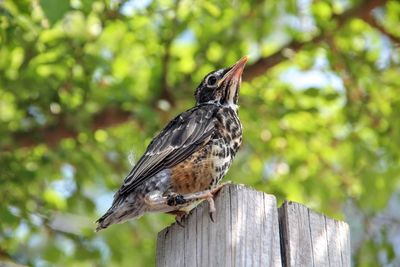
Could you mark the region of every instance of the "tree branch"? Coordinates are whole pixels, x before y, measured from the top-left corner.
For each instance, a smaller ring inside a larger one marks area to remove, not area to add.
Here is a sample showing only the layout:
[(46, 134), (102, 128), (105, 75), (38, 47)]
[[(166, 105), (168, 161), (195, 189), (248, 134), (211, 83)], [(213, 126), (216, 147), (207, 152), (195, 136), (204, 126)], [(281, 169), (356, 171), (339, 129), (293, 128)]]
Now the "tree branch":
[[(26, 132), (18, 132), (13, 135), (14, 141), (21, 147), (30, 147), (40, 143), (43, 143), (51, 147), (55, 146), (61, 139), (68, 138), (75, 138), (78, 136), (79, 132), (72, 128), (70, 128), (63, 117), (61, 117), (56, 124), (48, 126), (44, 128), (32, 131)], [(128, 112), (116, 107), (111, 106), (106, 108), (100, 112), (94, 115), (91, 123), (90, 128), (94, 131), (100, 129), (109, 127), (126, 122), (132, 118), (132, 113)]]
[(371, 12), (368, 13), (363, 16), (362, 19), (372, 27), (376, 29), (386, 36), (394, 43), (400, 45), (400, 37), (396, 36), (393, 34), (389, 32), (376, 20)]
[[(50, 146), (55, 146), (62, 138), (76, 138), (78, 134), (77, 131), (68, 127), (62, 119), (57, 124), (40, 129), (33, 132), (20, 132), (13, 135), (14, 141), (21, 147), (30, 147), (40, 143), (44, 143)], [(261, 58), (251, 65), (247, 67), (243, 77), (243, 81), (249, 81), (263, 74), (270, 69), (280, 63), (286, 60), (285, 51), (289, 49), (295, 52), (299, 51), (307, 43), (301, 43), (293, 41), (275, 53), (267, 57)], [(93, 130), (110, 127), (114, 125), (126, 122), (133, 117), (131, 113), (120, 109), (116, 107), (107, 107), (93, 117), (91, 124)], [(340, 29), (344, 25), (352, 18), (361, 18), (365, 20), (369, 23), (372, 23), (370, 19), (370, 12), (376, 7), (384, 5), (387, 1), (385, 0), (369, 0), (339, 15), (334, 16), (332, 19), (336, 21), (336, 29)], [(323, 32), (316, 36), (309, 42), (318, 43), (329, 38), (327, 33)], [(379, 29), (380, 25), (375, 26)]]
[[(301, 43), (293, 41), (270, 56), (258, 59), (255, 63), (248, 67), (244, 73), (243, 78), (244, 81), (250, 81), (255, 78), (263, 74), (267, 71), (273, 67), (286, 60), (287, 60), (287, 56), (285, 56), (285, 51), (290, 50), (296, 52), (300, 50), (305, 44), (310, 43), (318, 43), (327, 39), (328, 38), (327, 33), (322, 32), (322, 33), (316, 36), (310, 41), (306, 43)], [(336, 30), (344, 26), (350, 19), (355, 18), (361, 18), (363, 19), (368, 17), (373, 9), (383, 5), (388, 1), (384, 0), (369, 0), (339, 15), (336, 15), (331, 19), (336, 21)]]

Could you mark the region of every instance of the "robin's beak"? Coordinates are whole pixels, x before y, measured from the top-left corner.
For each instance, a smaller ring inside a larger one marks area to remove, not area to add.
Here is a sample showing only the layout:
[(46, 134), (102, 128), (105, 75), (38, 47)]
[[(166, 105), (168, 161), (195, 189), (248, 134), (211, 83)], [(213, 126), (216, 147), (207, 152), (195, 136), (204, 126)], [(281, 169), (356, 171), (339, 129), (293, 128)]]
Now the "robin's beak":
[(234, 80), (239, 81), (240, 80), (245, 66), (247, 61), (248, 61), (248, 56), (244, 56), (244, 57), (234, 64), (230, 69), (224, 76), (223, 78), (219, 80), (218, 84), (218, 88), (219, 87), (225, 82), (229, 83), (230, 81), (234, 79)]

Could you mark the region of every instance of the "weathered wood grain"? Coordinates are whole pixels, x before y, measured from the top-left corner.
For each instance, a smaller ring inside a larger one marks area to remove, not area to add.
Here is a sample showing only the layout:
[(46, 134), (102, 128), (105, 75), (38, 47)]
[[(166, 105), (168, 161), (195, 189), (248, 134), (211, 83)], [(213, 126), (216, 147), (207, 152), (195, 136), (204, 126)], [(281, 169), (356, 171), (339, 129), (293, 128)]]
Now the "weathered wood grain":
[(208, 211), (208, 203), (204, 202), (194, 209), (184, 223), (185, 229), (175, 224), (159, 232), (157, 246), (157, 266), (161, 267), (168, 266), (266, 266), (316, 266), (347, 267), (351, 265), (350, 256), (350, 239), (349, 228), (346, 223), (334, 220), (310, 210), (301, 204), (286, 201), (278, 210), (275, 197), (238, 185), (230, 185), (224, 187), (215, 199), (217, 211), (215, 223), (210, 221)]
[(159, 232), (157, 246), (157, 266), (250, 266), (282, 266), (280, 248), (278, 214), (275, 197), (238, 185), (229, 185), (224, 187), (216, 198), (217, 213), (214, 224), (209, 218), (208, 209), (208, 203), (204, 202), (193, 210), (184, 224), (185, 229), (175, 224)]
[(285, 202), (279, 210), (279, 216), (281, 237), (282, 249), (282, 261), (284, 266), (321, 266), (344, 267), (350, 266), (350, 239), (349, 228), (346, 223), (334, 220), (320, 214), (315, 213), (304, 206), (300, 204), (291, 202)]

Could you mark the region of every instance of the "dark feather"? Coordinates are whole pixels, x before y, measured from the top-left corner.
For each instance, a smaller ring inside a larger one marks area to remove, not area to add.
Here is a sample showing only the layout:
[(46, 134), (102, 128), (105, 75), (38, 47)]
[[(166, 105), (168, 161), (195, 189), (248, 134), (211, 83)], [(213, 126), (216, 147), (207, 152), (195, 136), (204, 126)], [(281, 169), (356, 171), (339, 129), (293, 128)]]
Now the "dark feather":
[(209, 141), (215, 129), (215, 119), (214, 115), (219, 108), (216, 104), (203, 104), (195, 107), (181, 114), (171, 121), (164, 129), (149, 145), (145, 153), (140, 159), (125, 179), (123, 184), (117, 194), (122, 196), (131, 192), (144, 181), (164, 169), (173, 167), (183, 161), (189, 156), (200, 148)]

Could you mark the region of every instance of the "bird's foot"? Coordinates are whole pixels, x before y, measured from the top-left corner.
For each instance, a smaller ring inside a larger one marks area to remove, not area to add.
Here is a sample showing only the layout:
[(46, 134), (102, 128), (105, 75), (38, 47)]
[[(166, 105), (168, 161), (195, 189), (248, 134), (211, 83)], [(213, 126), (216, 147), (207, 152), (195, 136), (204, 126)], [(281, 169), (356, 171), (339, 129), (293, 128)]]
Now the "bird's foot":
[[(209, 213), (210, 219), (214, 222), (214, 216), (216, 211), (215, 204), (213, 198), (214, 194), (213, 196), (214, 191), (218, 192), (213, 189), (214, 190), (208, 190), (190, 194), (181, 195), (177, 194), (171, 195), (167, 197), (167, 205), (172, 206), (178, 206), (186, 203), (191, 202), (202, 200), (206, 200), (209, 204)], [(176, 220), (177, 224), (183, 227), (182, 221), (186, 217), (187, 213), (183, 211), (179, 210), (170, 212), (167, 213), (176, 215)]]
[[(216, 211), (214, 199), (214, 196), (219, 193), (219, 192), (225, 185), (233, 183), (231, 181), (227, 181), (209, 190), (208, 191), (210, 193), (207, 193), (205, 194), (203, 199), (207, 200), (207, 201), (209, 204), (209, 216), (212, 222), (215, 222), (214, 218), (215, 218)], [(206, 191), (204, 191), (204, 192), (208, 192)]]
[[(225, 185), (231, 182), (226, 182), (208, 190), (192, 193), (182, 195), (174, 192), (171, 193), (166, 196), (162, 196), (161, 192), (156, 191), (151, 194), (146, 195), (144, 199), (145, 203), (154, 210), (161, 210), (166, 207), (177, 207), (181, 206), (183, 207), (190, 203), (201, 200), (206, 200), (209, 204), (209, 214), (211, 221), (215, 221), (216, 208), (215, 207), (214, 197)], [(182, 226), (182, 221), (187, 215), (185, 211), (178, 210), (167, 213), (176, 215), (176, 220), (179, 225)]]
[(215, 220), (216, 209), (215, 206), (214, 197), (226, 184), (230, 184), (231, 182), (230, 181), (221, 184), (209, 190), (202, 191), (194, 193), (182, 195), (178, 195), (183, 198), (178, 200), (183, 201), (184, 201), (184, 203), (192, 202), (200, 200), (206, 200), (209, 204), (209, 215), (212, 222), (216, 221)]
[(167, 205), (170, 206), (177, 206), (185, 204), (188, 202), (184, 196), (176, 193), (172, 193), (167, 196)]
[(232, 184), (232, 181), (227, 181), (225, 182), (220, 184), (216, 186), (210, 190), (213, 195), (217, 194), (222, 188), (226, 185)]

